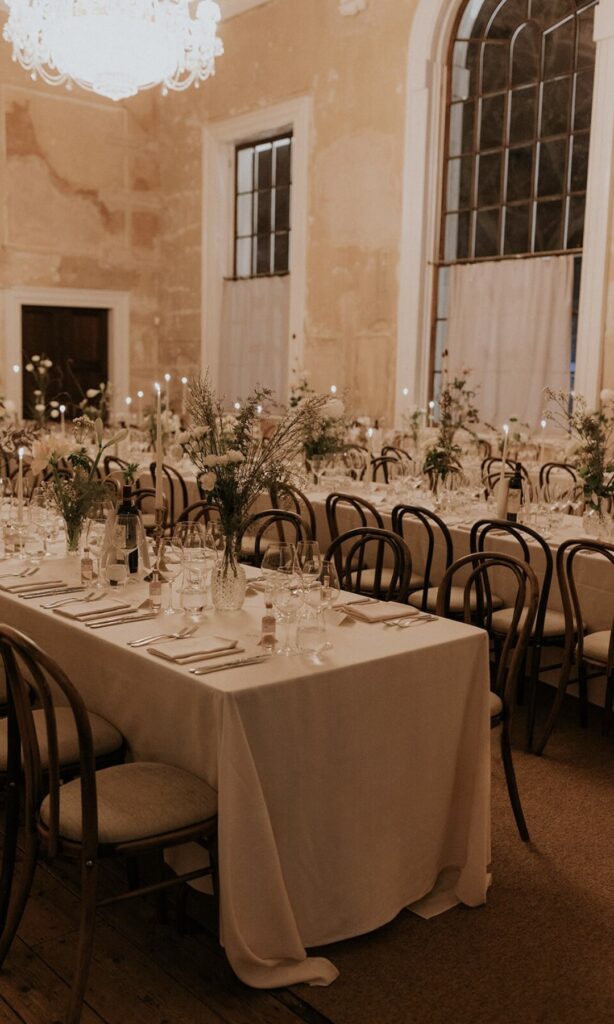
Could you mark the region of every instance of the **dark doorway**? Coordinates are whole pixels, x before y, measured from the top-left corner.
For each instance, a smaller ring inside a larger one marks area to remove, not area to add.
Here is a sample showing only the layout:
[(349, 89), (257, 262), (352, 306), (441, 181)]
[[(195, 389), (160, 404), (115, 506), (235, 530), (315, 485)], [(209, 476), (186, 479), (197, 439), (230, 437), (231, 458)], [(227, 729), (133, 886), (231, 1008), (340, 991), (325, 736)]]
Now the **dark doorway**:
[[(45, 356), (54, 363), (49, 372), (48, 400), (57, 399), (67, 406), (67, 419), (79, 413), (78, 406), (89, 388), (98, 389), (101, 383), (108, 381), (108, 309), (70, 308), (42, 306), (22, 306), (22, 341), (23, 367), (27, 365), (33, 355)], [(36, 386), (31, 373), (23, 372), (23, 412), (28, 415), (33, 405), (33, 391)]]

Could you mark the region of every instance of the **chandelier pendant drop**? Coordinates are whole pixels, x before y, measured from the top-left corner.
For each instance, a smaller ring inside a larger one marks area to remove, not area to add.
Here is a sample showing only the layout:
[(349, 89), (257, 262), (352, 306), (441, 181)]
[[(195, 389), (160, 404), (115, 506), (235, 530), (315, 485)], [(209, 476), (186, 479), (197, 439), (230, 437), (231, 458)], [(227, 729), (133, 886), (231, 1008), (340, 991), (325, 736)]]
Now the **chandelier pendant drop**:
[(215, 0), (198, 0), (192, 16), (190, 0), (6, 0), (10, 14), (3, 30), (3, 36), (13, 46), (13, 58), (29, 71), (33, 79), (39, 77), (48, 84), (70, 86), (74, 83), (85, 89), (114, 100), (126, 99), (141, 90), (160, 85), (164, 95), (170, 90), (182, 91), (207, 79), (215, 71), (215, 58), (223, 54), (223, 44), (216, 34), (221, 11)]

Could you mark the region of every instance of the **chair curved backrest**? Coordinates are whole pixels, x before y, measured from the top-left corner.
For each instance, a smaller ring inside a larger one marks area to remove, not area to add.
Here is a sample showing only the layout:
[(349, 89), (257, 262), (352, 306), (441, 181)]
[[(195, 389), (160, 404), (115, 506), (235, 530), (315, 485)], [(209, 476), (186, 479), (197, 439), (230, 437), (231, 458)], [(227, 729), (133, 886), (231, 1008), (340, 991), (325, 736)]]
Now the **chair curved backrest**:
[(354, 522), (352, 526), (384, 528), (384, 524), (382, 516), (372, 503), (365, 499), (357, 496), (340, 492), (331, 492), (326, 499), (326, 514), (330, 537), (332, 542), (343, 532), (338, 521), (338, 514), (339, 510), (349, 513)]
[(342, 458), (344, 463), (354, 479), (364, 479), (369, 459), (368, 450), (361, 445), (353, 444), (349, 444), (344, 447), (342, 453)]
[(107, 455), (103, 457), (103, 464), (105, 476), (108, 476), (111, 472), (118, 471), (123, 471), (129, 468), (129, 462), (117, 456), (111, 455)]
[[(140, 513), (144, 529), (149, 530), (154, 527), (153, 519), (155, 516), (155, 510), (154, 506), (155, 498), (155, 488), (138, 488), (133, 491), (132, 499), (135, 509)], [(163, 529), (166, 529), (168, 525), (168, 507), (166, 495), (163, 495), (164, 511)], [(145, 517), (152, 518), (152, 523), (146, 523)]]
[[(468, 575), (462, 584), (463, 594), (463, 620), (484, 629), (491, 635), (493, 611), (491, 573), (506, 569), (516, 585), (511, 619), (498, 658), (492, 688), (503, 701), (508, 729), (516, 692), (537, 610), (539, 587), (535, 573), (528, 563), (514, 556), (501, 553), (481, 551), (469, 554), (455, 561), (446, 571), (439, 587), (436, 608), (436, 615), (450, 617), (450, 596), (454, 578), (458, 575)], [(476, 597), (475, 603), (471, 600), (474, 592)]]
[(553, 474), (559, 478), (567, 476), (571, 478), (571, 483), (578, 484), (580, 481), (577, 471), (573, 465), (567, 463), (555, 462), (546, 462), (539, 468), (539, 484), (540, 488), (547, 487)]
[(406, 450), (400, 446), (392, 445), (384, 445), (382, 449), (381, 455), (385, 457), (391, 457), (401, 461), (405, 461), (414, 464), (414, 457)]
[[(18, 784), (21, 768), (25, 797), (25, 823), (35, 821), (39, 805), (45, 794), (49, 796), (49, 813), (47, 843), (50, 856), (56, 855), (59, 839), (60, 781), (61, 777), (58, 738), (52, 690), (57, 688), (72, 714), (78, 737), (83, 845), (81, 857), (83, 863), (95, 857), (98, 839), (97, 804), (94, 747), (90, 721), (82, 698), (61, 668), (31, 640), (22, 633), (6, 625), (0, 625), (0, 653), (3, 660), (9, 697), (7, 774), (9, 783)], [(35, 702), (44, 712), (47, 744), (47, 767), (43, 778), (39, 744), (34, 723), (32, 691), (37, 695)]]
[[(341, 534), (333, 540), (326, 554), (326, 559), (334, 561), (342, 589), (356, 593), (365, 593), (379, 600), (387, 601), (392, 600), (405, 603), (408, 597), (411, 574), (411, 555), (408, 547), (399, 535), (389, 530), (371, 527), (360, 527)], [(368, 582), (363, 581), (364, 572), (369, 572)]]
[(389, 467), (399, 467), (400, 459), (395, 456), (382, 456), (372, 458), (370, 465), (371, 469), (372, 480), (377, 482), (378, 475), (382, 474), (385, 483), (389, 483)]
[(273, 539), (266, 536), (270, 531), (275, 530), (275, 541), (282, 542), (297, 543), (312, 539), (308, 525), (295, 513), (286, 510), (274, 509), (265, 509), (252, 514), (244, 523), (239, 535), (239, 544), (248, 533), (254, 538), (253, 560), (256, 565), (260, 565), (266, 549), (265, 541)]
[(220, 519), (220, 508), (214, 503), (200, 500), (185, 507), (178, 518), (177, 523), (188, 522), (195, 522), (204, 521), (208, 527), (212, 522), (218, 523)]
[[(188, 490), (184, 478), (176, 468), (163, 462), (162, 469), (165, 485), (164, 489), (167, 494), (168, 500), (169, 526), (173, 528), (180, 514), (189, 505)], [(150, 472), (154, 486), (156, 482), (156, 461), (150, 463)]]
[(393, 531), (403, 538), (411, 549), (411, 545), (408, 541), (404, 529), (404, 524), (410, 522), (416, 522), (426, 534), (427, 542), (426, 556), (421, 574), (424, 578), (422, 605), (423, 610), (427, 610), (428, 590), (435, 585), (431, 579), (433, 564), (437, 548), (443, 548), (445, 561), (444, 566), (444, 571), (448, 569), (453, 560), (453, 542), (448, 526), (436, 513), (421, 507), (399, 504), (393, 508), (391, 516)]
[(531, 546), (534, 554), (536, 544), (544, 561), (544, 568), (535, 621), (534, 636), (541, 641), (551, 587), (554, 564), (551, 548), (541, 535), (535, 530), (527, 525), (504, 520), (492, 519), (480, 519), (473, 524), (470, 535), (470, 551), (488, 553), (486, 546), (489, 536), (495, 547), (503, 532), (519, 546), (521, 560), (531, 565)]
[(312, 539), (317, 539), (316, 515), (312, 504), (304, 493), (297, 487), (289, 483), (279, 483), (270, 487), (269, 494), (272, 507), (295, 512), (304, 522), (308, 523)]

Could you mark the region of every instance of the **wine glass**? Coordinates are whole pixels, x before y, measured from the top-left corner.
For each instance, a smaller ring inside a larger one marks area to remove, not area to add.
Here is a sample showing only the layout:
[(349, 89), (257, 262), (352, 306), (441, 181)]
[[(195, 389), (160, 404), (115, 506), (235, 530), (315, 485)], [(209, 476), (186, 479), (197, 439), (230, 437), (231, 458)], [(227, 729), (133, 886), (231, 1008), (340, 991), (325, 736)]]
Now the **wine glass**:
[(260, 568), (266, 582), (271, 582), (278, 573), (290, 574), (298, 571), (295, 546), (287, 542), (272, 542), (267, 547), (262, 560)]
[(296, 551), (297, 560), (303, 580), (304, 585), (308, 586), (310, 581), (317, 580), (320, 574), (322, 565), (322, 559), (318, 541), (300, 541), (297, 546)]
[(104, 583), (102, 579), (101, 566), (102, 551), (106, 532), (109, 510), (109, 503), (104, 501), (94, 503), (88, 515), (85, 537), (85, 544), (91, 551), (96, 560), (96, 575), (94, 587), (103, 587)]
[(160, 564), (160, 574), (162, 582), (168, 585), (167, 598), (163, 614), (170, 616), (180, 613), (180, 609), (175, 608), (173, 602), (173, 584), (183, 571), (183, 545), (181, 539), (181, 535), (174, 532), (169, 542), (162, 545), (159, 558)]

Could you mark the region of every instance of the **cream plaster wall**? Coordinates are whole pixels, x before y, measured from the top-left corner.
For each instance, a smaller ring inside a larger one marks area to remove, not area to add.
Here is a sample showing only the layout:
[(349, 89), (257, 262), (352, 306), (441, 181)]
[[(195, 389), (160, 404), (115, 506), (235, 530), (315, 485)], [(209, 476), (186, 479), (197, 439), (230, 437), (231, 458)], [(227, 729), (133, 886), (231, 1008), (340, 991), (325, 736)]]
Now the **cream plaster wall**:
[(35, 83), (11, 59), (10, 46), (0, 41), (0, 114), (2, 129), (0, 140), (0, 290), (17, 286), (98, 289), (130, 292), (132, 388), (151, 381), (152, 367), (157, 364), (160, 194), (156, 104), (153, 94), (146, 94), (126, 106), (108, 102), (76, 89), (72, 92)]
[(274, 0), (221, 25), (226, 54), (219, 60), (217, 75), (200, 90), (160, 101), (161, 177), (164, 201), (160, 252), (165, 271), (161, 287), (162, 336), (177, 350), (182, 368), (197, 362), (200, 349), (201, 166), (201, 128), (207, 120), (221, 120), (301, 95), (313, 96), (309, 178), (309, 221), (304, 365), (311, 367), (316, 386), (326, 387), (334, 383), (351, 391), (355, 408), (369, 409), (374, 415), (390, 414), (394, 392), (397, 300), (406, 59), (414, 0), (373, 0), (365, 12), (354, 17), (341, 17), (336, 0)]
[(608, 288), (608, 298), (605, 331), (604, 348), (603, 379), (603, 387), (614, 388), (614, 178), (612, 184), (612, 201), (610, 205), (611, 213), (609, 257)]

